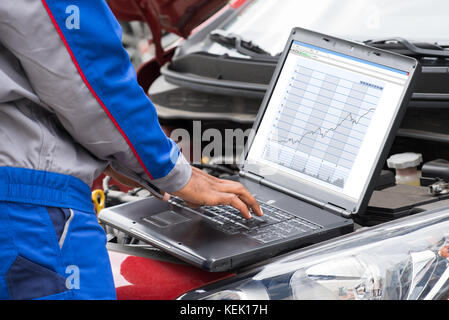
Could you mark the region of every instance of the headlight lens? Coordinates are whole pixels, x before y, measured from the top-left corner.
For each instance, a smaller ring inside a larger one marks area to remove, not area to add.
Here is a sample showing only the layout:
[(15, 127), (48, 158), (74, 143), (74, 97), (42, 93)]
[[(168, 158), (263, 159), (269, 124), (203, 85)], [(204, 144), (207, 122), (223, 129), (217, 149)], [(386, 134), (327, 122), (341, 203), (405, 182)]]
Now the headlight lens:
[(442, 211), (424, 213), (364, 230), (301, 250), (294, 252), (250, 275), (238, 277), (233, 282), (221, 287), (199, 289), (185, 295), (180, 299), (196, 299), (229, 300), (298, 299), (305, 300), (318, 299), (369, 300), (430, 299), (449, 298), (449, 209)]

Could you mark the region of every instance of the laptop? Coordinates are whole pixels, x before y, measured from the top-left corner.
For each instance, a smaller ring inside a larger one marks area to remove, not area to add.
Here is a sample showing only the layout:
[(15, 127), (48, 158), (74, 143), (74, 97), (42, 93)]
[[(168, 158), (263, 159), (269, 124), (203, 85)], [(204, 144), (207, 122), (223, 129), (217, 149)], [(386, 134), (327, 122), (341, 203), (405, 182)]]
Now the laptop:
[(236, 209), (228, 206), (203, 207), (191, 210), (181, 199), (173, 198), (167, 203), (153, 197), (104, 209), (100, 212), (99, 219), (104, 223), (127, 233), (191, 264), (212, 272), (234, 270), (268, 259), (279, 254), (346, 234), (353, 230), (353, 217), (363, 213), (372, 194), (375, 182), (381, 171), (411, 95), (416, 76), (420, 70), (419, 63), (414, 59), (296, 27), (292, 31), (261, 106), (242, 158), (239, 175), (229, 178), (241, 183), (255, 196), (265, 215), (245, 220)]

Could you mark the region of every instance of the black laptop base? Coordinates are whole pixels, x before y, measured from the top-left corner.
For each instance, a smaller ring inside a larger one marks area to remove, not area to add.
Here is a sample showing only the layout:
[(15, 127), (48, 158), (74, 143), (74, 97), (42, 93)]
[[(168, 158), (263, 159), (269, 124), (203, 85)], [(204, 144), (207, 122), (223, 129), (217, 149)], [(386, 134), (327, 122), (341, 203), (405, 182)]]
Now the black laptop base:
[[(235, 270), (267, 259), (282, 253), (310, 245), (348, 233), (353, 230), (353, 221), (339, 216), (246, 179), (237, 176), (232, 179), (241, 182), (259, 200), (265, 203), (270, 203), (275, 207), (289, 212), (293, 215), (317, 225), (324, 227), (303, 233), (300, 237), (294, 236), (266, 242), (259, 240), (247, 232), (231, 234), (219, 225), (190, 210), (169, 203), (163, 202), (155, 198), (150, 198), (110, 208), (105, 215), (100, 214), (100, 220), (104, 223), (120, 230), (138, 239), (155, 246), (173, 255), (182, 260), (208, 271), (217, 272)], [(277, 224), (271, 224), (270, 228), (275, 229)]]

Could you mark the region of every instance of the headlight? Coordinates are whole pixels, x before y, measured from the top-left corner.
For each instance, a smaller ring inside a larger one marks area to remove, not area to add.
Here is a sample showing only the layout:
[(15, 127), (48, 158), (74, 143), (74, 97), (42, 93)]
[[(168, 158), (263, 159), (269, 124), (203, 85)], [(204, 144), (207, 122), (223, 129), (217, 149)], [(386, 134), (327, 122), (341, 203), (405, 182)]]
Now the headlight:
[(290, 299), (322, 299), (380, 300), (385, 299), (396, 300), (448, 298), (449, 294), (449, 209), (442, 211), (424, 213), (360, 231), (304, 249), (294, 252), (254, 272), (236, 277), (230, 282), (207, 287), (186, 294), (179, 299), (237, 300)]

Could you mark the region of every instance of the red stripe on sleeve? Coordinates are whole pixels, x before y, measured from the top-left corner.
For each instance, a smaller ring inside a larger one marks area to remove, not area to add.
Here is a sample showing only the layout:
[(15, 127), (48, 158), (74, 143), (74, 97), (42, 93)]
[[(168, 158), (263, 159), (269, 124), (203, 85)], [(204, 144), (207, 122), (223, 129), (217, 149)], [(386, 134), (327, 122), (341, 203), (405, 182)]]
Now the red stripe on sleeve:
[(97, 101), (101, 106), (115, 126), (124, 138), (140, 164), (152, 181), (153, 177), (148, 170), (129, 139), (126, 134), (121, 128), (117, 122), (104, 104), (95, 92), (89, 83), (78, 63), (61, 30), (49, 7), (48, 6), (46, 0), (41, 0), (52, 22), (65, 46), (73, 62), (83, 81), (89, 90)]

